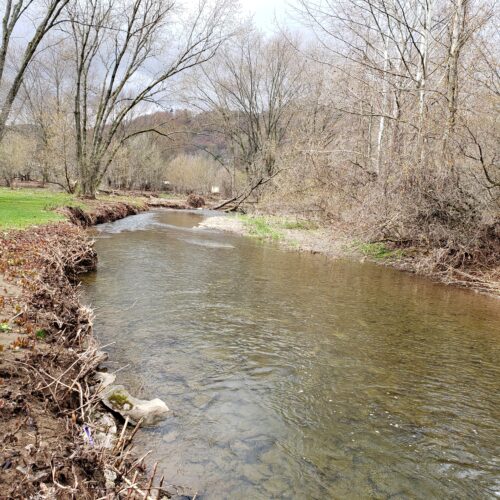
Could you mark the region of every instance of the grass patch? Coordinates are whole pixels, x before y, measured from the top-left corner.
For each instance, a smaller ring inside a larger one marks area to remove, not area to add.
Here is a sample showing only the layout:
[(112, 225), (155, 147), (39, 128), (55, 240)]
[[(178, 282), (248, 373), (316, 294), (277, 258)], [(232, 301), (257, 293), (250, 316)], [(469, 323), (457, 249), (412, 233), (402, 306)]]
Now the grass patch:
[[(250, 235), (262, 239), (277, 241), (285, 238), (286, 234), (283, 233), (283, 230), (311, 230), (318, 229), (318, 226), (315, 222), (303, 220), (288, 220), (281, 217), (244, 215), (238, 215), (238, 217), (245, 225)], [(290, 243), (292, 247), (294, 245)]]
[(388, 247), (383, 243), (379, 242), (380, 243), (357, 243), (354, 245), (356, 249), (360, 251), (364, 255), (371, 258), (376, 259), (382, 260), (392, 258), (400, 258), (404, 256), (404, 252), (400, 249), (392, 249)]
[(36, 338), (40, 340), (45, 340), (47, 336), (47, 331), (44, 329), (40, 329), (36, 331)]
[(258, 216), (239, 215), (240, 220), (244, 223), (248, 230), (250, 235), (256, 237), (260, 239), (267, 239), (277, 241), (281, 239), (283, 235), (279, 230), (272, 222), (271, 220), (264, 217)]
[(84, 203), (78, 200), (73, 196), (66, 193), (46, 190), (29, 190), (25, 189), (13, 190), (6, 188), (0, 188), (0, 229), (22, 229), (34, 225), (40, 225), (65, 220), (64, 216), (54, 211), (57, 208), (70, 205), (84, 207)]

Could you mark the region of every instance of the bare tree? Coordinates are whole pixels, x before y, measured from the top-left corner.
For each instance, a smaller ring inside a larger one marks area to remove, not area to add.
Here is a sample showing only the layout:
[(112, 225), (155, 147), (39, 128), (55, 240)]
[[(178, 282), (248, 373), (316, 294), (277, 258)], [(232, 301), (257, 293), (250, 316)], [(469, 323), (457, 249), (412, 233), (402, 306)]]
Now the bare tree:
[[(0, 88), (3, 94), (3, 98), (0, 107), (0, 142), (6, 133), (6, 126), (15, 100), (21, 88), (24, 76), (38, 49), (43, 39), (47, 34), (59, 21), (62, 13), (69, 0), (50, 0), (46, 2), (38, 2), (34, 0), (5, 0), (4, 4), (2, 24), (2, 35), (0, 49)], [(31, 30), (30, 23), (34, 23), (33, 32), (24, 38), (26, 42), (24, 48), (15, 45), (14, 39), (18, 30)], [(14, 63), (11, 67), (8, 66), (9, 58), (19, 51), (21, 52), (21, 57), (15, 58)]]
[(71, 36), (74, 42), (76, 85), (74, 104), (74, 113), (76, 136), (76, 159), (79, 173), (80, 191), (83, 196), (94, 197), (96, 190), (119, 149), (129, 138), (150, 130), (137, 129), (131, 130), (128, 126), (133, 113), (154, 109), (166, 92), (170, 81), (179, 74), (212, 58), (221, 44), (226, 39), (228, 30), (224, 23), (229, 20), (231, 2), (227, 0), (202, 0), (184, 25), (179, 22), (174, 1), (152, 0), (128, 0), (124, 2), (116, 0), (89, 0), (82, 3), (75, 3), (70, 9)]
[(76, 184), (76, 173), (74, 167), (74, 130), (72, 112), (73, 78), (71, 64), (71, 49), (65, 41), (57, 38), (48, 37), (47, 44), (43, 51), (31, 65), (26, 73), (22, 87), (22, 98), (23, 104), (21, 117), (28, 123), (33, 125), (37, 135), (39, 174), (43, 183), (50, 183), (57, 184), (70, 193), (74, 192)]
[(28, 173), (27, 177), (29, 178), (29, 173), (32, 167), (33, 160), (36, 146), (36, 139), (24, 131), (10, 130), (6, 133), (6, 140), (0, 144), (0, 176), (8, 187), (13, 187), (14, 180), (22, 173)]
[(243, 32), (224, 47), (210, 65), (205, 67), (192, 77), (189, 100), (201, 110), (209, 113), (207, 127), (218, 132), (225, 137), (229, 148), (228, 160), (232, 163), (233, 171), (243, 169), (247, 175), (250, 186), (259, 185), (266, 179), (274, 176), (280, 168), (279, 161), (280, 150), (284, 145), (292, 122), (296, 113), (296, 101), (300, 98), (303, 87), (302, 75), (305, 68), (305, 62), (283, 36), (266, 39), (262, 34), (250, 29)]

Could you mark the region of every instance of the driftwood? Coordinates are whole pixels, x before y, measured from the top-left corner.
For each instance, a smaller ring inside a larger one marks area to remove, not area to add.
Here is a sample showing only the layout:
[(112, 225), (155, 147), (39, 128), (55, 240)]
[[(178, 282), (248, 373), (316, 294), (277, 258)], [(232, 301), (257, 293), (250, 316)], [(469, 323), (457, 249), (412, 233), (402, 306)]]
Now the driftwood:
[(235, 205), (227, 211), (236, 211), (245, 200), (252, 195), (253, 192), (259, 187), (269, 182), (280, 173), (285, 169), (281, 169), (276, 172), (272, 175), (266, 178), (262, 177), (242, 193), (213, 207), (212, 206), (212, 210), (219, 210), (235, 202)]

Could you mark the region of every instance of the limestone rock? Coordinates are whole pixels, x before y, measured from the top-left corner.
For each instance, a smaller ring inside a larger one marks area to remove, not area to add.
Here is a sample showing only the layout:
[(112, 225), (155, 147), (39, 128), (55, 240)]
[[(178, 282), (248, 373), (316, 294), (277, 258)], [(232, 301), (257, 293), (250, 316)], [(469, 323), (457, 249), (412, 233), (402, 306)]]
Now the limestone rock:
[(102, 372), (96, 372), (94, 375), (95, 379), (99, 382), (101, 388), (103, 389), (109, 386), (114, 383), (116, 379), (116, 375), (112, 373)]
[(149, 401), (140, 399), (133, 397), (122, 385), (110, 385), (105, 390), (102, 396), (102, 400), (105, 405), (125, 418), (128, 416), (131, 423), (135, 424), (143, 418), (143, 425), (153, 425), (164, 419), (170, 410), (163, 401), (157, 398)]

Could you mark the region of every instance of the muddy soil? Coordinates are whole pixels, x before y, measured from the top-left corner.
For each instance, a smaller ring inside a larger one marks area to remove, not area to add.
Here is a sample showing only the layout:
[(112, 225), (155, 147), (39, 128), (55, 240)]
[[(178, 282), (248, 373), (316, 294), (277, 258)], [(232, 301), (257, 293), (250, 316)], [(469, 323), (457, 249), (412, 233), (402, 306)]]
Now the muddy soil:
[[(93, 336), (92, 327), (93, 312), (78, 301), (78, 274), (95, 268), (97, 260), (91, 241), (81, 226), (117, 219), (147, 208), (118, 203), (106, 206), (101, 203), (90, 214), (67, 209), (76, 224), (62, 223), (0, 234), (0, 499), (23, 498), (79, 498), (169, 498), (176, 495), (176, 489), (155, 488), (143, 460), (137, 460), (132, 449), (132, 440), (135, 430), (108, 414), (102, 405), (96, 391), (95, 370), (104, 359)], [(97, 437), (109, 434), (109, 427), (102, 428), (103, 415), (119, 428), (109, 449)]]

